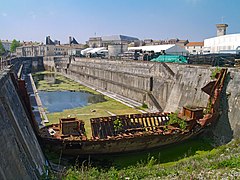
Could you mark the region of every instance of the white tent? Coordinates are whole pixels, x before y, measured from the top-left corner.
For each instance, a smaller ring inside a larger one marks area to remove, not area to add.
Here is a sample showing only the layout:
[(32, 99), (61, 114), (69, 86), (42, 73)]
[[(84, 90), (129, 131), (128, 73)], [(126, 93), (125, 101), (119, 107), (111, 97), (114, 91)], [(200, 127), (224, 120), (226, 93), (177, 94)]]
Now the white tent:
[(86, 55), (88, 51), (92, 50), (94, 48), (87, 48), (81, 51), (82, 56), (83, 55)]
[(99, 48), (94, 48), (89, 51), (87, 51), (87, 54), (91, 53), (92, 54), (100, 52), (107, 49), (105, 48), (107, 47), (101, 47)]
[(188, 51), (183, 47), (173, 44), (169, 44), (165, 45), (159, 45), (145, 46), (133, 47), (129, 47), (128, 50), (131, 51), (137, 50), (148, 51), (160, 52), (165, 51), (166, 54), (173, 54), (184, 55), (188, 53)]

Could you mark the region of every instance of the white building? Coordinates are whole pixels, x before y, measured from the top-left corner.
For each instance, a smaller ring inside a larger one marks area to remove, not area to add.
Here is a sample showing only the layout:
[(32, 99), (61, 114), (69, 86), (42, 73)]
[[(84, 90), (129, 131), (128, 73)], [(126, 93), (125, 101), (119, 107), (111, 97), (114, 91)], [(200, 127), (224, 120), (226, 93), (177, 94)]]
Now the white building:
[(226, 35), (226, 28), (229, 26), (226, 24), (217, 24), (217, 37), (215, 37), (207, 39), (204, 40), (204, 54), (213, 53), (224, 53), (239, 54), (240, 52), (240, 34), (232, 34)]
[(154, 51), (155, 53), (158, 52), (163, 52), (167, 54), (180, 55), (186, 55), (188, 52), (184, 47), (173, 44), (170, 44), (166, 45), (157, 45), (147, 46), (131, 47), (128, 48), (129, 51), (142, 50), (144, 53), (144, 51), (149, 52)]
[(240, 52), (240, 34), (228, 34), (230, 35), (225, 35), (217, 37), (206, 39), (204, 41), (204, 53), (226, 53), (239, 54)]
[(199, 54), (203, 54), (204, 46), (204, 42), (189, 42), (185, 47), (186, 49), (189, 53), (190, 54), (194, 55)]

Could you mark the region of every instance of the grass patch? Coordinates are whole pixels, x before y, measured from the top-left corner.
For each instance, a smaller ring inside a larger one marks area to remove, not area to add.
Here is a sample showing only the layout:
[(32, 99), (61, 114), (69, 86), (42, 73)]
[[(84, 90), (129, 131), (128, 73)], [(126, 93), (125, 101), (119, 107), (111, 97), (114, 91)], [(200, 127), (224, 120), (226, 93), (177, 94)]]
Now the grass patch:
[[(233, 141), (226, 145), (216, 148), (212, 150), (208, 150), (202, 151), (193, 155), (189, 157), (186, 157), (176, 162), (172, 163), (162, 164), (157, 161), (154, 157), (148, 156), (146, 163), (140, 163), (120, 169), (113, 166), (107, 169), (100, 168), (91, 166), (76, 166), (69, 168), (66, 172), (62, 177), (64, 179), (239, 179), (240, 175), (239, 161), (240, 149), (240, 145), (239, 147), (240, 139)], [(177, 152), (177, 149), (174, 151)]]

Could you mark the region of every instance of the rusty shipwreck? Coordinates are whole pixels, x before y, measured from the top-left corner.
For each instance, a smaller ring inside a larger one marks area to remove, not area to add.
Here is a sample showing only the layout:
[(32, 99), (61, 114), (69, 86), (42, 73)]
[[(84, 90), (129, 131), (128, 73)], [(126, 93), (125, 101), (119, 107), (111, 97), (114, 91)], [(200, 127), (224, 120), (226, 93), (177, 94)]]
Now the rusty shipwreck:
[(200, 107), (183, 107), (182, 111), (177, 115), (180, 120), (184, 121), (186, 125), (183, 129), (178, 122), (170, 123), (170, 118), (172, 113), (163, 113), (159, 112), (155, 113), (133, 114), (129, 115), (123, 115), (104, 117), (90, 119), (92, 134), (91, 138), (86, 137), (86, 134), (84, 126), (84, 122), (75, 118), (61, 118), (59, 124), (53, 124), (40, 129), (40, 137), (44, 145), (51, 149), (62, 151), (63, 154), (74, 155), (108, 154), (113, 153), (120, 153), (144, 150), (163, 146), (179, 142), (190, 138), (199, 134), (208, 126), (216, 122), (221, 113), (219, 109), (220, 107), (220, 99), (227, 73), (227, 69), (222, 69), (219, 73), (216, 74), (216, 78), (207, 84), (202, 90), (209, 95), (208, 106), (204, 108)]

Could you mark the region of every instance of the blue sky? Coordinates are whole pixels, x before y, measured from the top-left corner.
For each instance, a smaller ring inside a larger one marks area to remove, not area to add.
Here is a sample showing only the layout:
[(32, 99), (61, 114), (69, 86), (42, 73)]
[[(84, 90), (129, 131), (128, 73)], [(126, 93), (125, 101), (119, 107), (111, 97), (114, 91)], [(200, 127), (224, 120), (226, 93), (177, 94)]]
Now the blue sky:
[(172, 38), (187, 39), (190, 41), (202, 41), (206, 38), (215, 36), (216, 32), (215, 24), (224, 22), (229, 25), (227, 33), (240, 33), (240, 0), (0, 0), (0, 39), (11, 39), (39, 41), (44, 42), (47, 35), (50, 35), (53, 40), (57, 39), (64, 43), (68, 42), (68, 36), (74, 36), (79, 42), (84, 43), (90, 36), (96, 36), (120, 34), (133, 36), (142, 39), (148, 38), (157, 39), (168, 39)]

